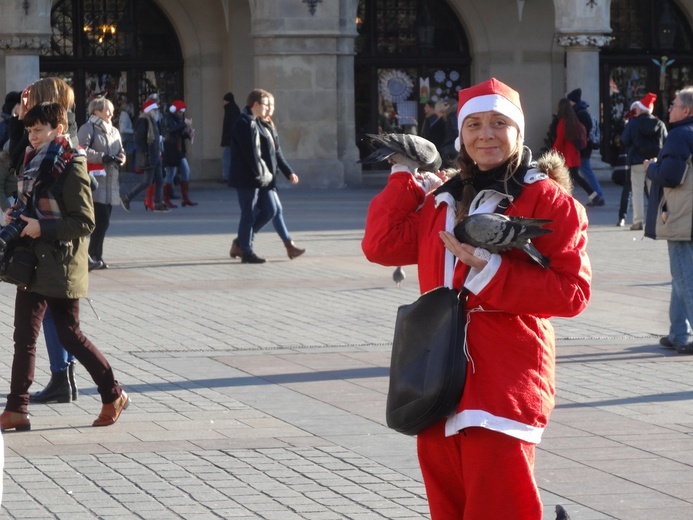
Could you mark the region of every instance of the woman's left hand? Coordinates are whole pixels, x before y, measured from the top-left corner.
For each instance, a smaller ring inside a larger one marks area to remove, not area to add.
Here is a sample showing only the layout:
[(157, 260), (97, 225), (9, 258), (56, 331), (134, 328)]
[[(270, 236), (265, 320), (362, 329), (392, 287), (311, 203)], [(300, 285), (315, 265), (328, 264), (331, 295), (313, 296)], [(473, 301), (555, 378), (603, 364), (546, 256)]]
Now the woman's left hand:
[(296, 184), (299, 182), (299, 178), (298, 177), (295, 173), (291, 173), (291, 174), (289, 177), (291, 184)]
[(488, 262), (474, 255), (476, 248), (468, 244), (462, 243), (457, 240), (454, 235), (446, 231), (441, 231), (440, 236), (446, 248), (464, 264), (481, 270), (486, 266)]
[(37, 219), (31, 218), (24, 215), (20, 215), (21, 219), (27, 222), (27, 224), (20, 234), (21, 237), (28, 236), (35, 239), (41, 237), (41, 230), (39, 222)]

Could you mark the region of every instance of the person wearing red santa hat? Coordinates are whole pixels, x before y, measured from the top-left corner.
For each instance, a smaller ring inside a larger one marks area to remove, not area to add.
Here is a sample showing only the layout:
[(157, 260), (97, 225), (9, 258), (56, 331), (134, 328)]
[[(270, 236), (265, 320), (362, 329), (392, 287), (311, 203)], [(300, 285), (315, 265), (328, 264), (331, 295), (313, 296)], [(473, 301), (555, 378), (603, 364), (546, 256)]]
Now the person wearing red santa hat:
[(159, 107), (156, 101), (151, 97), (143, 103), (142, 112), (136, 123), (135, 130), (135, 144), (136, 148), (135, 159), (135, 170), (144, 172), (143, 180), (127, 194), (121, 197), (121, 204), (126, 211), (130, 211), (130, 203), (134, 197), (142, 191), (146, 190), (145, 209), (158, 212), (169, 211), (169, 208), (162, 203), (163, 189), (163, 179), (161, 159), (160, 133), (158, 120), (159, 112)]
[[(626, 125), (621, 136), (621, 142), (627, 151), (627, 160), (630, 167), (630, 182), (624, 183), (623, 190), (632, 192), (633, 220), (630, 230), (643, 230), (644, 212), (645, 168), (643, 164), (645, 160), (656, 158), (661, 150), (667, 135), (667, 131), (664, 123), (652, 114), (657, 97), (655, 93), (647, 93), (643, 98), (632, 103), (631, 108), (633, 115)], [(619, 214), (619, 222), (625, 218), (625, 214)], [(628, 193), (621, 197), (627, 201)]]
[[(443, 286), (457, 289), (465, 299), (467, 330), (463, 346), (468, 362), (463, 394), (455, 413), (419, 433), (417, 441), (419, 461), (426, 489), (432, 520), (476, 520), (511, 516), (516, 520), (541, 520), (543, 508), (533, 474), (535, 446), (540, 441), (554, 405), (555, 381), (555, 341), (550, 316), (573, 317), (585, 309), (591, 295), (591, 268), (586, 251), (588, 222), (585, 209), (571, 196), (570, 176), (559, 153), (549, 152), (533, 163), (529, 149), (523, 146), (525, 121), (518, 92), (494, 78), (458, 92), (459, 173), (428, 195), (408, 167), (394, 163), (386, 188), (373, 198), (368, 211), (362, 248), (368, 260), (387, 266), (417, 264), (421, 293)], [(517, 249), (496, 253), (456, 241), (452, 228), (468, 214), (502, 212), (509, 216), (549, 219), (551, 232), (533, 240), (535, 247), (551, 261), (546, 269)]]
[(189, 188), (190, 168), (186, 156), (186, 141), (193, 142), (195, 131), (192, 125), (192, 119), (185, 117), (186, 105), (182, 100), (174, 100), (169, 107), (169, 113), (163, 117), (164, 137), (163, 161), (165, 173), (163, 203), (170, 208), (178, 207), (170, 201), (176, 170), (180, 173), (181, 199), (182, 206), (195, 206), (199, 203), (191, 201), (189, 197)]

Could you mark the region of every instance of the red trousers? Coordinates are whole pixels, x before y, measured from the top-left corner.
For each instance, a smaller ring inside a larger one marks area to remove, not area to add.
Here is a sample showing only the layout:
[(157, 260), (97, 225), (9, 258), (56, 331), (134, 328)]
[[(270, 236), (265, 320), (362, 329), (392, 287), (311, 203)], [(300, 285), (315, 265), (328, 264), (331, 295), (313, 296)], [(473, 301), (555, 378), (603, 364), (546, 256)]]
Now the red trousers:
[(453, 436), (445, 437), (445, 419), (420, 433), (417, 440), (419, 462), (423, 476), (432, 520), (485, 520), (506, 518), (516, 520), (541, 520), (543, 515), (540, 497), (533, 474), (535, 445), (502, 433), (478, 427), (468, 428)]

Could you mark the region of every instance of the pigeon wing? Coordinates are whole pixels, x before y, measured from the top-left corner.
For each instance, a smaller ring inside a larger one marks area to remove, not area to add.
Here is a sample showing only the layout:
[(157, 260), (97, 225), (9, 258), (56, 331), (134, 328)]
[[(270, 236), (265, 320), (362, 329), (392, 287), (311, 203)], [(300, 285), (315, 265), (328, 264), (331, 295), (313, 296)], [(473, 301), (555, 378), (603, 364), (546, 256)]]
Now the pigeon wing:
[(541, 254), (531, 242), (531, 238), (551, 232), (552, 230), (539, 227), (552, 221), (544, 219), (529, 219), (517, 217), (510, 217), (495, 213), (486, 213), (471, 215), (462, 220), (454, 229), (454, 234), (458, 240), (476, 247), (481, 247), (492, 253), (497, 253), (514, 248), (518, 248), (524, 251), (544, 268), (548, 267), (549, 260)]

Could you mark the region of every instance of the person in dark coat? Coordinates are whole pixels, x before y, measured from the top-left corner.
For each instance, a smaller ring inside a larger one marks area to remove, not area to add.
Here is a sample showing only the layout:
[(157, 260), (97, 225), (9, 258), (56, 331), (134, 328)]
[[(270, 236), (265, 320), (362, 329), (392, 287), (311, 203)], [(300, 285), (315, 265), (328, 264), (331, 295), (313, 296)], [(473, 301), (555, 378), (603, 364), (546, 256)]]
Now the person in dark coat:
[[(581, 159), (580, 170), (582, 174), (597, 195), (590, 195), (590, 201), (585, 205), (590, 206), (603, 206), (605, 202), (602, 189), (593, 171), (591, 164), (591, 159), (592, 149), (588, 146), (580, 152)], [(585, 102), (581, 100), (581, 89), (577, 88), (570, 92), (567, 96), (572, 105), (579, 120), (585, 127), (588, 137), (593, 126), (591, 117), (587, 109), (590, 106)]]
[(232, 241), (230, 256), (235, 257), (240, 253), (242, 263), (263, 263), (267, 260), (256, 255), (253, 249), (254, 229), (260, 229), (274, 217), (273, 201), (269, 200), (270, 190), (261, 188), (268, 188), (274, 180), (274, 171), (276, 171), (276, 151), (271, 137), (259, 122), (269, 115), (269, 93), (262, 89), (254, 89), (247, 98), (246, 105), (234, 126), (231, 142), (231, 165), (229, 181), (230, 186), (236, 188), (241, 212), (238, 228), (238, 237)]
[(234, 124), (241, 115), (241, 111), (235, 100), (232, 92), (228, 92), (223, 96), (224, 106), (224, 116), (222, 128), (221, 146), (224, 147), (222, 160), (223, 172), (222, 171), (223, 180), (228, 183), (229, 179), (231, 156), (231, 140)]
[[(624, 191), (632, 190), (633, 220), (630, 230), (643, 230), (644, 210), (645, 168), (642, 163), (648, 159), (657, 158), (667, 136), (667, 131), (664, 123), (652, 114), (657, 95), (649, 92), (645, 97), (633, 103), (630, 108), (634, 116), (629, 120), (621, 136), (621, 142), (627, 151), (627, 161), (630, 168), (630, 177), (629, 182), (624, 183)], [(619, 217), (619, 224), (621, 218), (625, 219), (625, 211)]]

